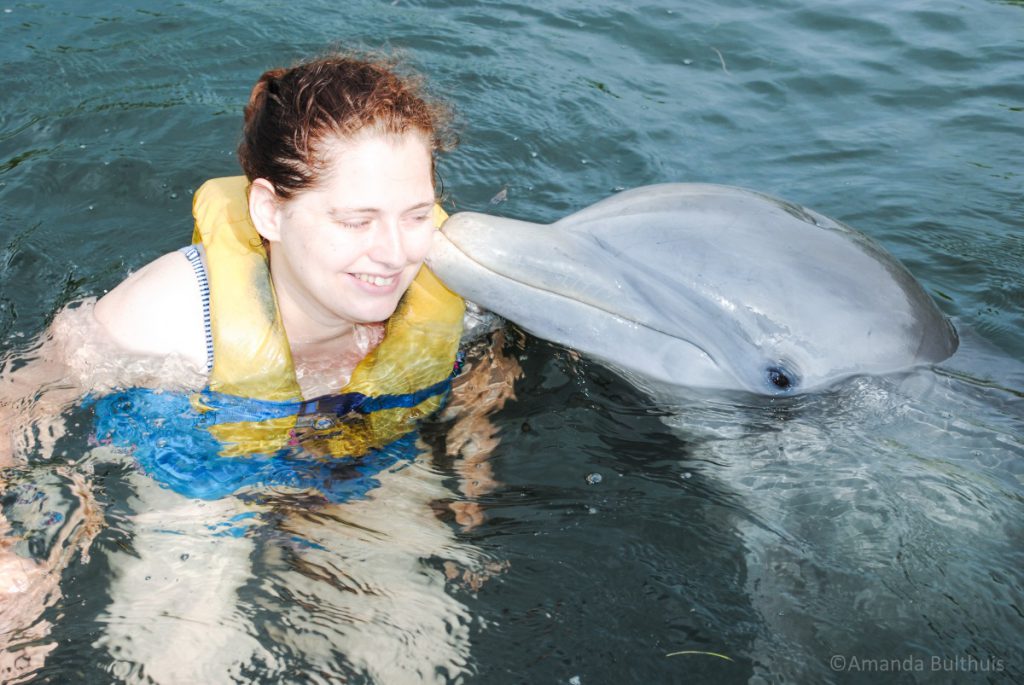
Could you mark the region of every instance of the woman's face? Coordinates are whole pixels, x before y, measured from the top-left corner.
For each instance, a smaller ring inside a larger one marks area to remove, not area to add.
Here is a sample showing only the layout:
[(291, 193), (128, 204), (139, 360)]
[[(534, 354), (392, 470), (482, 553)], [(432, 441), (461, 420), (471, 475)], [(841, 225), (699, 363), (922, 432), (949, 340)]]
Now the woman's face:
[(399, 136), (368, 134), (351, 139), (327, 141), (323, 149), (328, 168), (315, 188), (300, 192), (280, 205), (277, 222), (278, 240), (271, 240), (272, 268), (279, 296), (286, 296), (308, 316), (330, 327), (347, 322), (368, 324), (390, 318), (403, 294), (416, 276), (432, 242), (434, 193), (430, 149), (422, 136), (412, 133)]

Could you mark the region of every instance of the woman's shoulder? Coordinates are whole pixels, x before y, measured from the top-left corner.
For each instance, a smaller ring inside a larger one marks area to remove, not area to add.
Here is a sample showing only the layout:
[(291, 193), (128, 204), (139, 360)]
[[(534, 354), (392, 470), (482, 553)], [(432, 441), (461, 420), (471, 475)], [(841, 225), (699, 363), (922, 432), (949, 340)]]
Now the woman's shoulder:
[(194, 266), (180, 250), (161, 256), (130, 275), (95, 304), (95, 318), (112, 340), (127, 351), (137, 354), (158, 356), (175, 355), (194, 361), (198, 366), (205, 368), (206, 360), (205, 327), (201, 291)]

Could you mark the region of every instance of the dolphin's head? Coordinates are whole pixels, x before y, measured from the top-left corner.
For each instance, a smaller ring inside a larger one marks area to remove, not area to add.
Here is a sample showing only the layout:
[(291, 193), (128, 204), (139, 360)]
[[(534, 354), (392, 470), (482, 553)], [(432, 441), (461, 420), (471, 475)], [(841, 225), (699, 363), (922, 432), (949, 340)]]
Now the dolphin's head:
[(427, 263), (452, 289), (540, 337), (572, 347), (614, 367), (658, 381), (687, 386), (742, 389), (763, 394), (789, 394), (812, 390), (849, 375), (884, 373), (943, 360), (956, 351), (957, 334), (922, 288), (899, 263), (860, 233), (809, 210), (743, 189), (699, 184), (665, 184), (623, 192), (548, 226), (471, 213), (452, 215), (438, 235)]

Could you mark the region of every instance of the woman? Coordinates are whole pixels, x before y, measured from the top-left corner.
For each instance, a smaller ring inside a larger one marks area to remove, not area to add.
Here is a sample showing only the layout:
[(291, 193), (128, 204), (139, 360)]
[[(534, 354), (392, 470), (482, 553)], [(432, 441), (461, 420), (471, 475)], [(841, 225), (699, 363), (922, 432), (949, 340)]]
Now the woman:
[[(269, 255), (269, 273), (301, 392), (306, 399), (340, 390), (358, 362), (383, 338), (383, 327), (418, 274), (429, 249), (435, 226), (434, 154), (450, 144), (446, 111), (424, 99), (414, 82), (400, 78), (383, 65), (339, 56), (265, 73), (255, 87), (245, 111), (244, 137), (237, 151), (248, 182), (248, 214)], [(96, 303), (95, 317), (112, 340), (129, 352), (157, 357), (174, 355), (188, 360), (198, 371), (216, 367), (208, 353), (199, 280), (185, 253), (175, 252), (158, 259), (132, 276)], [(217, 290), (211, 292), (212, 306), (217, 309)]]
[[(422, 266), (443, 213), (435, 205), (435, 156), (452, 142), (447, 110), (425, 97), (416, 79), (402, 76), (387, 64), (337, 54), (262, 75), (245, 109), (244, 132), (238, 153), (246, 178), (212, 180), (195, 194), (196, 245), (162, 256), (135, 273), (95, 303), (59, 314), (37, 363), (6, 379), (8, 396), (62, 376), (76, 381), (49, 396), (56, 408), (89, 390), (137, 386), (200, 390), (189, 402), (214, 418), (203, 425), (218, 442), (214, 451), (236, 458), (231, 464), (273, 464), (264, 473), (280, 473), (281, 453), (344, 457), (371, 454), (410, 433), (417, 419), (438, 409), (451, 383), (463, 312), (462, 300), (446, 289)], [(244, 536), (231, 542), (204, 538), (212, 515), (229, 521), (239, 507), (228, 500), (204, 511), (195, 510), (195, 477), (180, 478), (181, 463), (133, 446), (145, 471), (187, 499), (163, 491), (150, 494), (150, 511), (138, 511), (133, 553), (110, 564), (120, 568), (109, 614), (130, 617), (154, 591), (175, 607), (121, 626), (112, 621), (102, 644), (114, 650), (136, 645), (128, 658), (171, 681), (202, 676), (175, 659), (158, 625), (169, 616), (188, 616), (198, 624), (222, 625), (217, 616), (232, 612), (234, 591), (246, 579), (230, 559), (248, 559), (253, 547)], [(462, 428), (450, 448), (464, 458), (465, 492), (478, 491), (490, 481), (483, 450), (495, 443), (483, 416), (510, 395), (511, 369), (497, 373), (494, 352), (464, 386)], [(418, 587), (454, 616), (465, 612), (438, 599), (435, 582), (420, 573), (418, 558), (438, 553), (422, 547), (425, 539), (448, 545), (442, 526), (424, 523), (423, 508), (398, 511), (355, 501), (349, 509), (399, 541), (403, 526), (418, 531), (410, 542), (412, 567), (392, 558), (393, 583)], [(372, 674), (409, 674), (424, 653), (449, 665), (465, 662), (465, 626), (443, 640), (445, 616), (410, 616), (403, 640), (421, 639), (421, 651), (352, 661), (353, 668)], [(249, 637), (225, 632), (178, 645), (233, 670), (267, 654)], [(349, 547), (353, 542), (342, 530), (288, 514), (276, 518), (281, 529), (318, 542), (306, 554)], [(163, 590), (142, 583), (189, 557), (215, 572), (198, 587), (171, 573)], [(391, 479), (396, 491), (445, 498), (441, 477), (405, 490), (408, 475)], [(339, 480), (335, 477), (297, 481), (333, 502), (345, 499), (326, 486)], [(452, 505), (461, 524), (478, 524), (481, 514), (470, 502)], [(263, 482), (260, 477), (229, 481), (219, 497)], [(381, 636), (365, 628), (357, 632), (373, 642), (366, 654), (381, 653)], [(100, 400), (97, 409), (100, 425), (118, 402)], [(117, 420), (98, 439), (118, 444)], [(451, 546), (449, 557), (472, 565), (472, 556)], [(168, 395), (132, 395), (136, 409), (145, 400), (163, 401)], [(306, 584), (311, 595), (323, 588), (291, 574), (290, 585)], [(330, 641), (308, 648), (333, 653)], [(324, 602), (348, 602), (350, 592)], [(166, 536), (170, 520), (180, 535)], [(380, 565), (367, 571), (380, 579)], [(138, 638), (152, 629), (152, 641)]]
[[(461, 300), (441, 286), (422, 265), (443, 212), (435, 206), (434, 156), (452, 145), (448, 111), (425, 97), (416, 78), (400, 76), (385, 63), (334, 55), (289, 68), (269, 71), (258, 80), (245, 111), (243, 139), (237, 152), (246, 178), (214, 180), (196, 192), (196, 248), (169, 253), (138, 270), (95, 304), (61, 311), (32, 364), (1, 379), (5, 398), (32, 396), (41, 385), (62, 381), (37, 413), (45, 414), (91, 391), (134, 386), (209, 389), (260, 400), (307, 400), (344, 390), (361, 361), (384, 365), (368, 380), (363, 372), (350, 390), (366, 393), (420, 390), (450, 375), (461, 321)], [(419, 327), (398, 348), (373, 355), (384, 338), (386, 326), (403, 298), (416, 300), (414, 311), (399, 314)], [(15, 449), (25, 450), (34, 437), (21, 435), (10, 411), (0, 418), (13, 429)], [(11, 445), (0, 447), (0, 465), (11, 462)], [(60, 432), (59, 426), (41, 432), (41, 440)], [(421, 359), (429, 350), (435, 369)]]

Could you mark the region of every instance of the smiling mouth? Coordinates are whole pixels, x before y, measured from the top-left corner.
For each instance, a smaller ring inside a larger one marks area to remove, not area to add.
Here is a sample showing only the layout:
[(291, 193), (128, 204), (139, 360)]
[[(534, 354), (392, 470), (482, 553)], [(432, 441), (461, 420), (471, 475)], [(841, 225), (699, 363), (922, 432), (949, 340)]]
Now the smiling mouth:
[(375, 286), (382, 287), (389, 286), (395, 283), (397, 276), (392, 276), (386, 277), (367, 274), (351, 274), (354, 278)]

